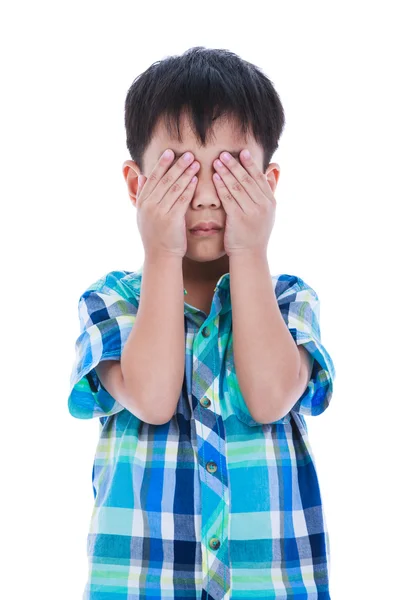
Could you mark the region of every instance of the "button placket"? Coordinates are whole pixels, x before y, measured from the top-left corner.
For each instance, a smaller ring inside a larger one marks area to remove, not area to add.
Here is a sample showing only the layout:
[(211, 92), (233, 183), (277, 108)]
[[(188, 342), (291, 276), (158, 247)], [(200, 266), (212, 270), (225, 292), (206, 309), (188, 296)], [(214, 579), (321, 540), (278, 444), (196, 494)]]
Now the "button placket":
[(220, 541), (217, 537), (213, 536), (209, 541), (209, 545), (212, 550), (217, 550), (220, 546)]
[(211, 404), (211, 402), (209, 398), (205, 397), (202, 397), (200, 401), (201, 406), (205, 407), (203, 408), (208, 408)]
[(213, 461), (208, 461), (206, 464), (206, 468), (209, 473), (214, 474), (217, 470), (217, 466), (215, 462)]

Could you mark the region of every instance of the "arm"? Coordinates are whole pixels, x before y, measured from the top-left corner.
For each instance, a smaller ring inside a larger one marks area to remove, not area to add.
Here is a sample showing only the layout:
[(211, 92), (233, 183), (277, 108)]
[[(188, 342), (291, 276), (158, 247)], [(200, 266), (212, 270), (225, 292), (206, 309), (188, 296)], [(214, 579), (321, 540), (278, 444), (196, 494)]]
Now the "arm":
[(182, 257), (154, 257), (146, 256), (143, 269), (140, 299), (136, 320), (124, 347), (121, 357), (121, 372), (123, 385), (128, 396), (135, 401), (138, 411), (133, 406), (132, 411), (146, 422), (156, 424), (163, 424), (172, 418), (182, 389), (185, 362), (184, 325), (184, 289), (182, 265)]
[(267, 423), (277, 420), (288, 413), (306, 388), (309, 378), (312, 364), (305, 349), (299, 349), (288, 329), (278, 306), (266, 255), (249, 254), (230, 257), (230, 276), (232, 311), (234, 360), (239, 384), (251, 414), (256, 421)]

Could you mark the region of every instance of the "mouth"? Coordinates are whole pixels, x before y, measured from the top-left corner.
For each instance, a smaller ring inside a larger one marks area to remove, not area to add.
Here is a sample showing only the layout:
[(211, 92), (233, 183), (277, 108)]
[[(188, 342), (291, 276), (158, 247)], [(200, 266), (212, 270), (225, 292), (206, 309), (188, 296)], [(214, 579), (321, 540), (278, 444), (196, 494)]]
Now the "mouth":
[(219, 229), (199, 229), (189, 230), (191, 234), (199, 236), (207, 236), (219, 233), (220, 232), (224, 230), (221, 228)]

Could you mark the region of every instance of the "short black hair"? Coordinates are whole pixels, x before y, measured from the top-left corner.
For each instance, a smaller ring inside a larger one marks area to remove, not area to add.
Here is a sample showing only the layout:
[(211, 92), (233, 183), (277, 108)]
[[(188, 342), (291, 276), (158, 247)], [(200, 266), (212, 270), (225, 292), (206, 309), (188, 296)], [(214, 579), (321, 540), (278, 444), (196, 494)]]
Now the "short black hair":
[(264, 151), (263, 164), (264, 173), (276, 149), (285, 124), (284, 110), (279, 96), (269, 78), (256, 66), (244, 60), (232, 52), (224, 49), (212, 49), (198, 46), (186, 50), (182, 55), (170, 56), (154, 63), (135, 79), (128, 91), (125, 102), (125, 116), (126, 144), (131, 157), (143, 172), (143, 154), (150, 143), (155, 128), (160, 119), (164, 120), (169, 135), (182, 143), (179, 122), (182, 113), (186, 113), (191, 120), (191, 125), (200, 145), (204, 146), (209, 138), (214, 120), (220, 117), (232, 118), (238, 124), (243, 135), (250, 131)]

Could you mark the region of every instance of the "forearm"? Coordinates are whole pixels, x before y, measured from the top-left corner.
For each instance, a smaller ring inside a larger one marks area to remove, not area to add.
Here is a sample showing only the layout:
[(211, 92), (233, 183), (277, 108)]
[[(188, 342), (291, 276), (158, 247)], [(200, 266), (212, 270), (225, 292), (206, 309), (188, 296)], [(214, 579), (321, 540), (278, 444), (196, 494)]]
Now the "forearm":
[(230, 257), (230, 280), (232, 315), (234, 361), (239, 384), (249, 410), (255, 420), (266, 422), (273, 420), (280, 407), (280, 399), (285, 392), (293, 387), (293, 383), (299, 377), (301, 365), (298, 349), (281, 314), (277, 301), (266, 255), (247, 254)]
[(121, 368), (125, 386), (132, 398), (142, 406), (142, 414), (149, 415), (149, 422), (163, 423), (170, 419), (174, 412), (181, 392), (184, 375), (185, 358), (184, 329), (184, 294), (182, 264), (182, 259), (178, 257), (154, 257), (146, 256), (144, 263), (139, 307), (134, 325), (125, 344), (121, 357)]

